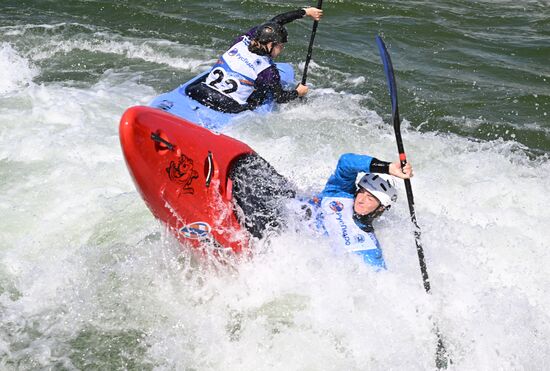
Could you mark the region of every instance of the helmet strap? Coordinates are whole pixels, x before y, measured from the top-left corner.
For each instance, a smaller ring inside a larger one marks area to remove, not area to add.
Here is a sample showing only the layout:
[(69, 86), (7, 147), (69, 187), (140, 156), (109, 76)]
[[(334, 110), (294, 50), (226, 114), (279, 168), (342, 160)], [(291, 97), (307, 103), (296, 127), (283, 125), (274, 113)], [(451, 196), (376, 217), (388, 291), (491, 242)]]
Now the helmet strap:
[(268, 49), (268, 47), (266, 44), (265, 46), (269, 56), (271, 56), (271, 54), (273, 50), (276, 45), (274, 42), (271, 42), (271, 48)]

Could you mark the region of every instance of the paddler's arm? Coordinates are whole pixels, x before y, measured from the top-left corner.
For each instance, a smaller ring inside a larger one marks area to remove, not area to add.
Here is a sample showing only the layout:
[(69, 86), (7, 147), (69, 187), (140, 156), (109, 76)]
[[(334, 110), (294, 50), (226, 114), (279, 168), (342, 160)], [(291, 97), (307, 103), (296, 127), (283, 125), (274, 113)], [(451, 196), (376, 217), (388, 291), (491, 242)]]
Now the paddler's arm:
[(358, 173), (382, 173), (402, 177), (406, 177), (413, 173), (410, 166), (406, 168), (407, 174), (402, 173), (397, 175), (399, 163), (391, 163), (379, 160), (370, 156), (351, 153), (346, 153), (341, 156), (334, 172), (328, 180), (322, 193), (325, 194), (335, 194), (343, 192), (349, 194), (354, 194), (356, 190), (356, 181)]
[(361, 172), (369, 172), (371, 163), (373, 159), (373, 157), (366, 155), (360, 155), (351, 153), (347, 153), (340, 156), (337, 166), (333, 174), (329, 178), (322, 193), (325, 194), (335, 194), (340, 192), (344, 192), (350, 194), (354, 194), (356, 189), (356, 182), (357, 174)]
[[(321, 19), (323, 15), (323, 11), (319, 9), (311, 7), (300, 9), (284, 13), (276, 16), (270, 20), (276, 22), (283, 25), (291, 22), (295, 20), (303, 18), (304, 16), (308, 16), (317, 21)], [(245, 36), (251, 39), (253, 39), (259, 26), (255, 26), (247, 31), (245, 34), (241, 35), (234, 40), (232, 45), (233, 45), (241, 41)]]
[(317, 21), (321, 19), (323, 15), (323, 10), (312, 7), (308, 7), (292, 11), (291, 11), (278, 15), (270, 20), (283, 25), (304, 17), (304, 16), (308, 16), (312, 18)]
[(274, 100), (278, 103), (286, 103), (306, 94), (308, 90), (307, 86), (299, 84), (296, 89), (290, 90), (284, 90), (282, 86), (279, 72), (276, 66), (274, 65), (259, 73), (255, 83), (255, 90), (249, 98), (248, 103), (251, 110), (263, 104), (270, 95), (272, 95)]
[(388, 170), (387, 174), (389, 174), (398, 178), (403, 179), (410, 179), (413, 175), (413, 170), (412, 166), (410, 162), (407, 162), (406, 164), (402, 169), (400, 161), (395, 161), (397, 162), (390, 163), (388, 166)]

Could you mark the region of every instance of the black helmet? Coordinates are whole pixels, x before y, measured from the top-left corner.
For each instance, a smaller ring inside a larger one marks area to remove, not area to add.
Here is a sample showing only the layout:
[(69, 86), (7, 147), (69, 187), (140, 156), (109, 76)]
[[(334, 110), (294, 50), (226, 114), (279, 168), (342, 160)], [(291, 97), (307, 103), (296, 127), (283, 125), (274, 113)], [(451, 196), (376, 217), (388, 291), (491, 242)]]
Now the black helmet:
[(286, 43), (288, 40), (288, 33), (286, 29), (282, 24), (272, 21), (270, 21), (258, 27), (258, 28), (253, 39), (257, 41), (261, 44), (264, 45), (270, 42), (274, 42), (275, 44)]

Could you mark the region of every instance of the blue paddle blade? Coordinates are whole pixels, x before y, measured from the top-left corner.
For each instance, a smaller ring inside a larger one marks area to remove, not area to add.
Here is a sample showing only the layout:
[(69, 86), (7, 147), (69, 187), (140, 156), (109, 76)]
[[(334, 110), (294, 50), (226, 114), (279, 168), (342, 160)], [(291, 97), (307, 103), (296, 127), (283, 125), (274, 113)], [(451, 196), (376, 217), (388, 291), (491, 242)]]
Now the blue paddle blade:
[(396, 85), (393, 68), (390, 56), (382, 39), (380, 36), (376, 36), (376, 42), (378, 46), (383, 64), (385, 73), (388, 83), (392, 106), (392, 110), (394, 117), (397, 112), (398, 107), (397, 94), (397, 90)]

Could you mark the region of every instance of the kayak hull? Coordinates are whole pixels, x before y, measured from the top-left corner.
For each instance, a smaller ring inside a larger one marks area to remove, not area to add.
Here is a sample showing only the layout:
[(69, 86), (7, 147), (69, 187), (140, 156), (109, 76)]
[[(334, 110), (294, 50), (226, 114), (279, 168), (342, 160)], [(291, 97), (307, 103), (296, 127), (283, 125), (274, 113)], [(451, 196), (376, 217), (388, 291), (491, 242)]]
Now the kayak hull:
[(250, 236), (239, 222), (233, 210), (232, 197), (232, 183), (228, 176), (232, 164), (243, 155), (255, 153), (249, 146), (235, 139), (209, 130), (183, 119), (151, 107), (138, 106), (129, 108), (122, 116), (119, 127), (120, 142), (128, 170), (140, 194), (155, 217), (162, 221), (181, 242), (195, 248), (214, 247), (214, 249), (239, 253), (247, 249)]

